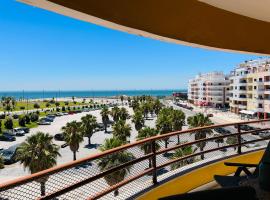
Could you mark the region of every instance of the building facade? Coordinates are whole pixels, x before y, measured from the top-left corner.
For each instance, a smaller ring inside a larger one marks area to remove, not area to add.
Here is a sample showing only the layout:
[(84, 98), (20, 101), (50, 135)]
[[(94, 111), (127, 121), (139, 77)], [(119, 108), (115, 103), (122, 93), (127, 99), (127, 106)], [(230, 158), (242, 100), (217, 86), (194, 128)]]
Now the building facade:
[(250, 113), (258, 114), (256, 115), (260, 118), (266, 118), (270, 117), (270, 59), (261, 59), (257, 60), (247, 61), (240, 64), (231, 72), (230, 77), (230, 108), (231, 112), (238, 113), (242, 113), (247, 111)]
[(226, 76), (221, 72), (212, 72), (210, 73), (197, 75), (194, 79), (189, 80), (188, 91), (188, 101), (193, 104), (199, 106), (207, 106), (220, 108), (223, 107), (228, 107), (229, 103), (229, 86), (230, 82), (228, 77)]

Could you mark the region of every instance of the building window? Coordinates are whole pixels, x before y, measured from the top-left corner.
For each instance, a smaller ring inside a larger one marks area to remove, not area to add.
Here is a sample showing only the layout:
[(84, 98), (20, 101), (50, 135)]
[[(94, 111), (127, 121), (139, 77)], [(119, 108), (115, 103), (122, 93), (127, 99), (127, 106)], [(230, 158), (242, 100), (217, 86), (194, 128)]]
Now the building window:
[(257, 89), (257, 86), (254, 86), (254, 89)]

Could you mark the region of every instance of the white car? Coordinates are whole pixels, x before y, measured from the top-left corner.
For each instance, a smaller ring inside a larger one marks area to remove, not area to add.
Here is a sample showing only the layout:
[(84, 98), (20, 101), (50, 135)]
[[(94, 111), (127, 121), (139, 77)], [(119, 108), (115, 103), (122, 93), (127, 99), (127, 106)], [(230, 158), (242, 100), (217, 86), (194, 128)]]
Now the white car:
[(38, 124), (39, 125), (50, 125), (51, 123), (52, 122), (41, 120), (43, 121), (39, 121)]

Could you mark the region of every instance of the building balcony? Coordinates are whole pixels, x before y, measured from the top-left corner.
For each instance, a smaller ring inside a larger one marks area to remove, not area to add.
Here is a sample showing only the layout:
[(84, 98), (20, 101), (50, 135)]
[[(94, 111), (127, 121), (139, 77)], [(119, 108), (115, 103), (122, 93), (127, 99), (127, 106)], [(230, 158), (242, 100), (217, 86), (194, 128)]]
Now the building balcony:
[[(236, 133), (215, 136), (210, 135), (203, 139), (197, 140), (191, 137), (191, 133), (195, 133), (199, 129), (190, 129), (157, 136), (125, 145), (121, 147), (89, 156), (85, 158), (74, 161), (8, 182), (0, 184), (0, 195), (1, 199), (94, 199), (136, 199), (145, 200), (158, 199), (169, 195), (185, 193), (211, 182), (214, 180), (214, 175), (228, 175), (233, 173), (237, 169), (230, 167), (226, 167), (223, 162), (236, 162), (243, 163), (247, 162), (256, 164), (259, 163), (267, 143), (268, 138), (256, 139), (243, 142), (241, 138), (246, 134), (250, 134), (252, 132), (237, 132), (235, 128)], [(118, 163), (109, 168), (101, 170), (98, 168), (100, 162), (113, 157), (127, 152), (132, 155), (129, 160)], [(181, 157), (165, 157), (164, 154), (169, 153), (175, 154), (175, 150), (189, 146), (194, 149), (191, 153)], [(256, 125), (261, 123), (261, 121), (251, 121), (232, 124), (213, 125), (206, 127), (215, 131), (218, 127), (232, 127), (248, 123)], [(226, 140), (232, 134), (240, 139), (228, 144), (224, 142), (218, 145), (215, 141), (222, 139)], [(140, 146), (150, 144), (152, 150), (147, 153), (142, 152)], [(202, 150), (196, 150), (196, 143), (206, 142), (206, 147)], [(40, 191), (41, 187), (40, 180), (45, 179), (45, 194), (42, 196)], [(248, 144), (261, 141), (255, 148), (248, 146)], [(168, 147), (164, 146), (164, 139), (168, 139)], [(183, 143), (177, 143), (178, 137)], [(119, 176), (113, 176), (115, 172)], [(159, 149), (155, 148), (158, 143)], [(201, 128), (199, 130), (205, 130), (206, 128)], [(115, 193), (116, 189), (119, 194)], [(113, 194), (117, 194), (116, 198)]]

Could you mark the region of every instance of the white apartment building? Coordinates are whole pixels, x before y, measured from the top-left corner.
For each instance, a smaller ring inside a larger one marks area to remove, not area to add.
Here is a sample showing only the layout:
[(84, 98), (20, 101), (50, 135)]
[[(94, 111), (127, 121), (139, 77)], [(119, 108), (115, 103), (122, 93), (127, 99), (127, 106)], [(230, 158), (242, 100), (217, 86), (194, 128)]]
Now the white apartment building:
[(247, 114), (256, 115), (260, 118), (270, 118), (270, 59), (259, 59), (257, 60), (247, 61), (238, 65), (230, 74), (230, 108), (231, 112)]
[(193, 104), (199, 106), (223, 107), (228, 107), (229, 105), (229, 86), (230, 82), (227, 76), (226, 76), (221, 72), (212, 72), (210, 73), (197, 75), (194, 79), (189, 80), (188, 91), (188, 101)]

